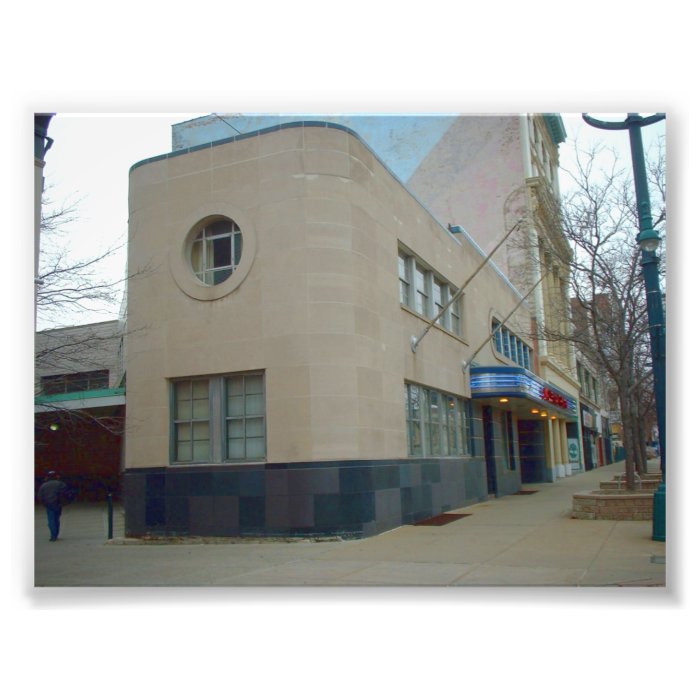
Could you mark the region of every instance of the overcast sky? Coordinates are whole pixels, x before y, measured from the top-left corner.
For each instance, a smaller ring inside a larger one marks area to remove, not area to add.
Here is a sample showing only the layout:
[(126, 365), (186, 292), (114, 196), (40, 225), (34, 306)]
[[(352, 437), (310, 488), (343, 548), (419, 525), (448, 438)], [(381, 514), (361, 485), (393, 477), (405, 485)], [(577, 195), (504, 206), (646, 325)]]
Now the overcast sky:
[[(69, 114), (59, 113), (50, 121), (49, 134), (54, 142), (46, 157), (45, 175), (49, 198), (58, 206), (78, 201), (78, 217), (66, 230), (66, 243), (74, 257), (83, 259), (95, 257), (116, 244), (126, 243), (128, 214), (128, 171), (138, 161), (171, 151), (171, 124), (201, 116), (205, 113), (137, 114)], [(563, 114), (568, 141), (559, 148), (564, 168), (571, 159), (574, 138), (579, 138), (582, 142), (601, 141), (615, 148), (623, 159), (629, 161), (629, 142), (627, 132), (603, 131), (587, 126), (578, 114)], [(123, 276), (126, 262), (125, 246), (104, 264), (104, 275), (110, 279), (118, 280)], [(645, 145), (666, 131), (664, 122), (644, 129)], [(65, 320), (60, 324), (107, 320), (115, 316), (81, 314), (81, 319)], [(615, 120), (624, 119), (624, 114), (603, 116)]]

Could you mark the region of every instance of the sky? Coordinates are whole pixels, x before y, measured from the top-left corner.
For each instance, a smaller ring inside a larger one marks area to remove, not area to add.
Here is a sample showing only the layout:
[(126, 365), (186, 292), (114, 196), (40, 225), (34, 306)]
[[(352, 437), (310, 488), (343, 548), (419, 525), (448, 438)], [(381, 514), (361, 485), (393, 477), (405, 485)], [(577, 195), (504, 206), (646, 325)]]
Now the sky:
[[(66, 227), (63, 240), (73, 259), (93, 259), (110, 247), (123, 246), (99, 267), (106, 279), (117, 281), (124, 277), (126, 261), (126, 243), (128, 224), (128, 173), (132, 165), (142, 160), (171, 151), (171, 125), (201, 116), (206, 113), (143, 113), (125, 114), (103, 113), (59, 113), (53, 117), (49, 127), (49, 135), (54, 141), (46, 156), (45, 177), (48, 199), (58, 208), (74, 203), (78, 206), (76, 219)], [(585, 124), (579, 114), (562, 114), (567, 134), (567, 141), (560, 146), (561, 165), (566, 168), (572, 159), (574, 139), (578, 139), (581, 143), (600, 142), (616, 150), (624, 161), (629, 162), (629, 141), (627, 132), (597, 130)], [(63, 317), (58, 325), (109, 320), (118, 314), (118, 305), (107, 312), (82, 313), (79, 318)], [(666, 121), (643, 129), (645, 146), (661, 134), (665, 134)], [(596, 114), (597, 117), (616, 121), (624, 119), (624, 114)]]
[[(73, 259), (95, 259), (105, 250), (124, 244), (119, 250), (100, 265), (105, 279), (119, 281), (125, 274), (128, 225), (128, 176), (131, 166), (143, 159), (169, 152), (171, 148), (171, 124), (199, 116), (191, 113), (160, 114), (58, 113), (50, 121), (48, 133), (53, 142), (45, 158), (45, 195), (55, 208), (64, 208), (75, 203), (77, 207), (76, 219), (65, 227), (62, 240)], [(114, 319), (119, 309), (117, 305), (110, 314), (101, 313), (81, 314), (78, 324)], [(68, 325), (72, 320), (65, 318), (58, 325)]]

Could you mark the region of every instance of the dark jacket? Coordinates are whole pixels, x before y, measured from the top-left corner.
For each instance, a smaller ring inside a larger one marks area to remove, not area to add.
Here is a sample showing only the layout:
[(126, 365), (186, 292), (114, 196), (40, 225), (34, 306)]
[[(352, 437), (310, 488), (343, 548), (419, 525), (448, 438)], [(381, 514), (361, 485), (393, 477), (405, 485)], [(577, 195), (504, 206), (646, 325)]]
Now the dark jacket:
[(59, 508), (67, 502), (69, 493), (69, 489), (64, 482), (57, 480), (50, 480), (43, 483), (39, 489), (38, 494), (39, 501), (48, 508)]

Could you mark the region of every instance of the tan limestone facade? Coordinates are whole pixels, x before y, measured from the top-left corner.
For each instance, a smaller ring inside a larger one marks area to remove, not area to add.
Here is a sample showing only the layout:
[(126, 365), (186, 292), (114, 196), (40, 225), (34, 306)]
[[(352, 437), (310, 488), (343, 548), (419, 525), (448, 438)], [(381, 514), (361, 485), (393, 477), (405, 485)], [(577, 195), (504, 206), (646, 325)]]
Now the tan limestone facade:
[[(487, 498), (482, 416), (471, 406), (469, 376), (462, 365), (490, 334), (492, 319), (509, 315), (521, 298), (492, 265), (483, 269), (456, 303), (453, 324), (436, 324), (413, 352), (410, 338), (420, 336), (429, 319), (401, 300), (396, 255), (407, 255), (436, 284), (456, 290), (484, 258), (466, 238), (450, 232), (419, 203), (351, 130), (334, 125), (297, 123), (161, 156), (136, 164), (130, 172), (128, 330), (125, 347), (128, 394), (125, 442), (125, 499), (128, 534), (169, 533), (200, 535), (330, 533), (368, 535)], [(410, 445), (409, 386), (415, 386), (448, 417), (435, 423), (432, 440), (441, 440), (445, 452)], [(525, 305), (509, 320), (510, 327), (528, 329), (530, 314)], [(487, 343), (476, 359), (487, 366), (499, 363), (492, 343)], [(217, 259), (230, 250), (228, 263)]]

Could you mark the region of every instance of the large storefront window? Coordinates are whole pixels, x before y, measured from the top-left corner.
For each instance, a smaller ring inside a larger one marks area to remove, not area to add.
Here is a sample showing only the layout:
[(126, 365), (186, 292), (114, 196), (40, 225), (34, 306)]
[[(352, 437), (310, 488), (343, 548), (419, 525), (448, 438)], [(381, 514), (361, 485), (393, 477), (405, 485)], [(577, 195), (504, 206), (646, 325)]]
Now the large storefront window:
[(405, 388), (408, 454), (412, 456), (450, 456), (469, 455), (471, 442), (471, 402), (467, 399), (444, 393), (437, 390), (406, 383)]

